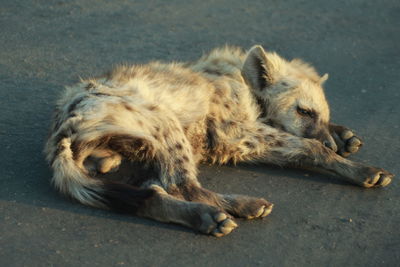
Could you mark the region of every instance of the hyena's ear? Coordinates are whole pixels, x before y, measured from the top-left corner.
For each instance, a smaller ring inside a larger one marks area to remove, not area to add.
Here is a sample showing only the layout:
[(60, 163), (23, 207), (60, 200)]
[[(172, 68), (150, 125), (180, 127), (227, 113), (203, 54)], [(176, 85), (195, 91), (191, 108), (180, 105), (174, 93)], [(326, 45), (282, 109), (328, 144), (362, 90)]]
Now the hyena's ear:
[(269, 61), (262, 46), (256, 45), (251, 48), (248, 53), (242, 68), (242, 75), (246, 82), (254, 89), (261, 91), (267, 87), (273, 84), (274, 80), (272, 75), (273, 71), (273, 66)]
[(329, 77), (328, 73), (326, 73), (320, 78), (319, 83), (322, 85), (327, 81)]

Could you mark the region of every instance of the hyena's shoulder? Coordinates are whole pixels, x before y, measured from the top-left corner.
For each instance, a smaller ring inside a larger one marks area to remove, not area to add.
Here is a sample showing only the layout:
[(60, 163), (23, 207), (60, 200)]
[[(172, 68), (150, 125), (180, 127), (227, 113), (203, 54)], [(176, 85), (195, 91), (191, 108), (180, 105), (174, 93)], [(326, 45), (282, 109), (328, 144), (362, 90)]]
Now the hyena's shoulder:
[(188, 66), (195, 71), (200, 72), (210, 77), (216, 77), (227, 76), (233, 78), (237, 80), (241, 80), (241, 70), (245, 57), (245, 52), (241, 48), (230, 46), (226, 46), (221, 48), (217, 48), (213, 50), (209, 53), (203, 56), (198, 60)]

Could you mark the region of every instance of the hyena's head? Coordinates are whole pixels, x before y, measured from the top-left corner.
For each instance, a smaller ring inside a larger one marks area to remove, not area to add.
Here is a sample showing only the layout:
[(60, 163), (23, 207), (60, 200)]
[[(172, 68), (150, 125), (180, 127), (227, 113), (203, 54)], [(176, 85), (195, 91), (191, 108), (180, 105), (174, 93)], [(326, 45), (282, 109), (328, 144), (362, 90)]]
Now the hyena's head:
[(282, 58), (275, 53), (266, 53), (261, 46), (255, 46), (249, 50), (242, 69), (242, 75), (251, 88), (262, 110), (262, 115), (266, 122), (287, 132), (301, 137), (318, 139), (328, 147), (336, 151), (337, 147), (332, 137), (329, 132), (329, 121), (330, 113), (328, 104), (322, 86), (329, 76), (326, 74), (320, 78), (314, 68), (298, 59), (288, 61)]

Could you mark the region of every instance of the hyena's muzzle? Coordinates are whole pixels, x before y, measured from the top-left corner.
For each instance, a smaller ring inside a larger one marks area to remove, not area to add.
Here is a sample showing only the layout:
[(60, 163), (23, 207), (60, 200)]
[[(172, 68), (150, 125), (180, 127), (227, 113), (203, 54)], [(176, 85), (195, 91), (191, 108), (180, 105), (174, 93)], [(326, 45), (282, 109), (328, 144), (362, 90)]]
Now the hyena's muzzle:
[(318, 123), (312, 126), (307, 128), (304, 134), (304, 138), (316, 139), (318, 140), (327, 147), (331, 149), (335, 152), (337, 152), (338, 148), (336, 143), (334, 139), (330, 133), (328, 123), (326, 123), (318, 122)]

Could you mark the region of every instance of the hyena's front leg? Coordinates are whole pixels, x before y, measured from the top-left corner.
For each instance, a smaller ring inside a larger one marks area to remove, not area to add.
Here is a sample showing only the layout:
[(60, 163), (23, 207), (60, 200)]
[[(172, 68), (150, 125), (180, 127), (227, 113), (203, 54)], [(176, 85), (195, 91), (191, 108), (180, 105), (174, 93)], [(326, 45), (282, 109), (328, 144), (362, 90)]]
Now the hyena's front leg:
[(362, 140), (357, 136), (355, 135), (353, 131), (348, 128), (343, 126), (330, 123), (329, 128), (331, 134), (335, 141), (337, 145), (338, 149), (337, 153), (342, 156), (347, 157), (352, 154), (356, 153), (360, 149), (363, 144)]
[(326, 147), (320, 142), (314, 139), (308, 139), (299, 137), (277, 130), (266, 125), (259, 124), (256, 130), (252, 127), (243, 130), (242, 138), (233, 141), (225, 140), (229, 143), (225, 145), (235, 148), (229, 156), (235, 161), (256, 161), (281, 165), (302, 167), (318, 169), (335, 173), (348, 181), (365, 187), (384, 186), (388, 185), (391, 181), (394, 175), (382, 169), (368, 166), (348, 160), (340, 156), (330, 149)]
[(294, 165), (300, 167), (309, 167), (331, 172), (336, 174), (348, 181), (364, 187), (370, 187), (385, 186), (390, 183), (394, 175), (382, 169), (368, 166), (348, 160), (340, 156), (330, 149), (321, 144), (318, 140), (300, 138), (296, 136), (291, 136), (287, 134), (283, 134), (277, 138), (282, 142), (277, 142), (273, 139), (266, 137), (267, 146), (263, 158), (264, 162), (276, 163), (286, 165)]
[(332, 172), (350, 182), (367, 188), (374, 187), (383, 187), (388, 185), (393, 179), (394, 175), (384, 169), (365, 165), (360, 163), (348, 160), (335, 153), (322, 145), (317, 144), (314, 140), (305, 139), (304, 152), (310, 154), (301, 156), (298, 161), (295, 161), (295, 165), (302, 167), (302, 166), (309, 167), (314, 167), (318, 169)]

